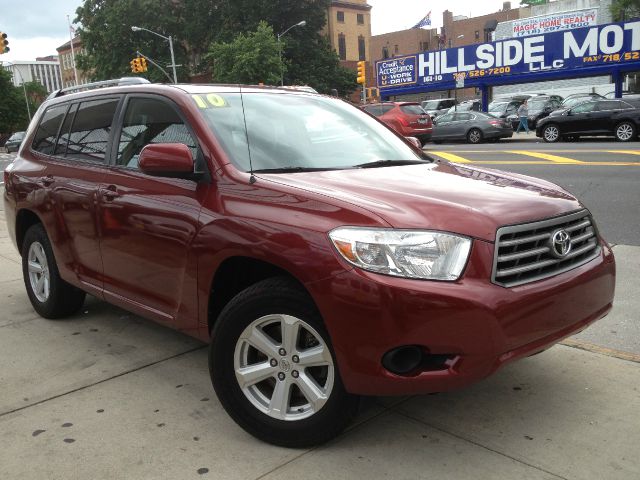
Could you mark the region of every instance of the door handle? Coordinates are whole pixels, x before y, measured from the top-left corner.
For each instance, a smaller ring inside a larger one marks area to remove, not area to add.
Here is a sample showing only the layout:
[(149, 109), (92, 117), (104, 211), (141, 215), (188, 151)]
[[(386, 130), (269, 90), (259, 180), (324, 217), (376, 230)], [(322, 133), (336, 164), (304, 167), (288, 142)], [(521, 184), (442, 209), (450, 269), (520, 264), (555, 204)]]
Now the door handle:
[(52, 175), (48, 175), (46, 176), (41, 178), (40, 181), (41, 185), (47, 187), (54, 183), (54, 178)]
[(118, 197), (119, 195), (115, 186), (114, 185), (110, 185), (101, 191), (102, 196), (107, 200), (112, 200)]

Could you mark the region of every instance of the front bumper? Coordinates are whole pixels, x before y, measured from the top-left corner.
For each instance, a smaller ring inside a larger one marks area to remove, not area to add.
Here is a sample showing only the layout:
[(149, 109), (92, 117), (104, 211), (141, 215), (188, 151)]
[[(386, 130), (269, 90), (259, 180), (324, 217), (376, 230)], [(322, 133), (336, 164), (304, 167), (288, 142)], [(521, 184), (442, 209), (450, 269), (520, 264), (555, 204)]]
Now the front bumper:
[[(494, 244), (475, 240), (464, 277), (455, 283), (412, 280), (374, 274), (355, 269), (334, 277), (307, 285), (319, 308), (329, 331), (343, 382), (350, 393), (368, 395), (400, 395), (439, 392), (462, 387), (487, 376), (507, 362), (536, 353), (583, 329), (608, 313), (612, 305), (615, 281), (615, 264), (612, 251), (604, 244), (598, 257), (584, 265), (565, 273), (540, 281), (512, 288), (504, 288), (490, 283)], [(432, 355), (450, 355), (453, 359), (442, 369), (416, 372), (407, 376), (393, 374), (382, 366), (381, 359), (388, 350), (405, 345), (419, 345)]]

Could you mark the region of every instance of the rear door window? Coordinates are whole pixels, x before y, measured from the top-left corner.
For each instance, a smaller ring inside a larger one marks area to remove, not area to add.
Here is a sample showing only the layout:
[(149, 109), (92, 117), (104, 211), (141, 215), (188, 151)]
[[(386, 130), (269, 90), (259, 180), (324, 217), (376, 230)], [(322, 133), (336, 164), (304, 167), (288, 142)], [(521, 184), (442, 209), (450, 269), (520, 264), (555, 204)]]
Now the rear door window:
[(98, 162), (105, 162), (106, 155), (110, 132), (112, 127), (115, 113), (119, 102), (118, 98), (103, 99), (81, 102), (74, 117), (72, 126), (68, 134), (66, 153), (66, 158)]
[(56, 142), (60, 127), (69, 104), (53, 105), (47, 108), (43, 115), (33, 140), (32, 147), (35, 151), (48, 155), (53, 155), (55, 150)]

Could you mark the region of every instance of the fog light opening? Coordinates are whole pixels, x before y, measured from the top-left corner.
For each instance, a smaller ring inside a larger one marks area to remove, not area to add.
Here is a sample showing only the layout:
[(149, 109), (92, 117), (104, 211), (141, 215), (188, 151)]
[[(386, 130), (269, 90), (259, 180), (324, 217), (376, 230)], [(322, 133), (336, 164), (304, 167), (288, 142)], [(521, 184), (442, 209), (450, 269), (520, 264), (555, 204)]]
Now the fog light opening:
[(421, 348), (417, 346), (403, 346), (391, 350), (384, 355), (382, 359), (382, 363), (384, 367), (391, 372), (400, 375), (405, 375), (415, 370), (421, 365), (423, 358), (423, 352)]

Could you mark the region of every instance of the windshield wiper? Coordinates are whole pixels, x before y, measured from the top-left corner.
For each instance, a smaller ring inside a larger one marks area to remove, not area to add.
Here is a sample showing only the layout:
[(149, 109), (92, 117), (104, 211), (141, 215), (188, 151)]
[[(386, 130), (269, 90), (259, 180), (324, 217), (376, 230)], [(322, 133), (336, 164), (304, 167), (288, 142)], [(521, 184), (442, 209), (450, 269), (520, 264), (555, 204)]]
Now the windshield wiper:
[(290, 173), (301, 172), (322, 171), (331, 170), (332, 168), (311, 167), (293, 166), (282, 166), (284, 167), (267, 168), (263, 169), (259, 169), (253, 170), (253, 173)]
[(357, 165), (353, 168), (374, 168), (390, 166), (396, 166), (409, 165), (429, 163), (427, 161), (417, 160), (379, 160), (377, 161), (369, 162)]

